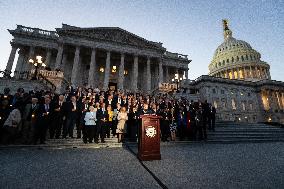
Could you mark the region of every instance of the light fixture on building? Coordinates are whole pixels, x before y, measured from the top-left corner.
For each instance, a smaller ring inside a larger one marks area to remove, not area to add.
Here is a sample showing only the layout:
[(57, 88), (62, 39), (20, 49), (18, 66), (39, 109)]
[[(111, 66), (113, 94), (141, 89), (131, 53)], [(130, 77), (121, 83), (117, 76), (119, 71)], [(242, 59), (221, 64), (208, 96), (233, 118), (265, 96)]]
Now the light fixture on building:
[(245, 119), (247, 119), (247, 116), (245, 116)]
[(243, 96), (243, 93), (241, 91), (240, 95)]
[(112, 69), (112, 73), (116, 73), (116, 66), (113, 66)]
[(238, 118), (240, 122), (241, 120), (240, 116), (239, 118)]
[(43, 63), (42, 58), (42, 56), (38, 56), (40, 55), (36, 56), (35, 57), (34, 59), (32, 58), (29, 59), (29, 63), (30, 63), (35, 66), (35, 69), (34, 74), (32, 78), (32, 80), (37, 80), (38, 69), (41, 67), (39, 66), (46, 67), (46, 65), (47, 64)]
[(126, 70), (124, 70), (124, 75), (128, 75), (128, 71)]
[(103, 73), (104, 72), (104, 68), (102, 67), (100, 67), (99, 71)]
[(271, 122), (272, 120), (272, 118), (270, 116), (268, 119), (268, 122)]

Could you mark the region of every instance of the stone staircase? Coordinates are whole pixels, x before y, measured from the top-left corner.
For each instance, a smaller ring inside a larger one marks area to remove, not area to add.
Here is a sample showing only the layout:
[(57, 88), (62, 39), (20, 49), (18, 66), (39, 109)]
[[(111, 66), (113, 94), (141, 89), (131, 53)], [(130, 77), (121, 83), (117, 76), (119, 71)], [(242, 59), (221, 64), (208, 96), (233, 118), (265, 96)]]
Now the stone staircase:
[(284, 143), (284, 128), (276, 127), (277, 126), (272, 126), (261, 123), (246, 123), (226, 122), (217, 122), (216, 125), (215, 132), (211, 131), (208, 131), (208, 142), (222, 142), (226, 143), (241, 142), (272, 142), (283, 141)]
[(46, 146), (56, 148), (109, 148), (122, 147), (122, 143), (118, 143), (117, 140), (117, 138), (105, 138), (105, 143), (97, 143), (99, 144), (93, 143), (86, 143), (88, 144), (83, 143), (82, 137), (81, 139), (72, 138), (69, 138), (65, 139), (48, 139), (45, 145), (39, 145), (43, 147)]

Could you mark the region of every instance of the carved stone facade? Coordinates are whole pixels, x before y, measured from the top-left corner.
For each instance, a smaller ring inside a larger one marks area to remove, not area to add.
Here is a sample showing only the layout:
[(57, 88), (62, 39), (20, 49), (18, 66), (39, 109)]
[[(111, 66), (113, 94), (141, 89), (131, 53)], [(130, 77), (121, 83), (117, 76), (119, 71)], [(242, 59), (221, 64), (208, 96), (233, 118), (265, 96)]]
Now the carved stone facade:
[(218, 47), (215, 52), (213, 59), (209, 67), (209, 75), (217, 77), (252, 81), (256, 81), (266, 79), (270, 79), (270, 66), (265, 62), (261, 60), (261, 54), (252, 48), (251, 45), (244, 41), (236, 39), (232, 37), (232, 32), (229, 28), (226, 20), (223, 20), (224, 24), (224, 42), (220, 45)]
[(232, 80), (225, 78), (218, 78), (211, 76), (202, 76), (192, 81), (188, 80), (183, 82), (182, 86), (183, 89), (180, 95), (190, 100), (199, 101), (207, 101), (217, 108), (217, 119), (225, 121), (250, 122), (277, 122), (284, 123), (284, 83), (279, 81), (269, 80), (264, 80), (255, 82), (236, 80)]
[(74, 86), (86, 85), (90, 87), (98, 87), (101, 89), (105, 89), (109, 87), (116, 87), (121, 90), (128, 90), (150, 92), (158, 88), (160, 83), (169, 82), (176, 72), (182, 75), (188, 74), (188, 64), (191, 62), (186, 55), (168, 52), (162, 45), (162, 43), (152, 42), (131, 33), (120, 28), (108, 27), (82, 28), (63, 24), (61, 28), (56, 28), (56, 31), (50, 31), (18, 25), (15, 30), (8, 30), (15, 38), (11, 41), (12, 49), (6, 68), (6, 73), (11, 73), (15, 55), (18, 49), (19, 56), (14, 75), (16, 78), (19, 73), (32, 71), (33, 67), (28, 63), (29, 58), (39, 55), (43, 56), (45, 62), (50, 70), (61, 71), (64, 75), (64, 79)]

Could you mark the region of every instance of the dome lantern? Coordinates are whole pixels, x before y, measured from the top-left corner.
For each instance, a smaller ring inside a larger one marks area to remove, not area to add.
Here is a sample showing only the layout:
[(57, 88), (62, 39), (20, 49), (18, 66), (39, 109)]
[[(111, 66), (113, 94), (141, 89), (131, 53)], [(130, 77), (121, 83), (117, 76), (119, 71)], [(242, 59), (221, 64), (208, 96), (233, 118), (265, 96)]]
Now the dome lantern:
[(229, 28), (228, 24), (228, 20), (227, 19), (223, 19), (223, 23), (224, 37), (225, 40), (231, 38), (232, 36), (232, 32)]

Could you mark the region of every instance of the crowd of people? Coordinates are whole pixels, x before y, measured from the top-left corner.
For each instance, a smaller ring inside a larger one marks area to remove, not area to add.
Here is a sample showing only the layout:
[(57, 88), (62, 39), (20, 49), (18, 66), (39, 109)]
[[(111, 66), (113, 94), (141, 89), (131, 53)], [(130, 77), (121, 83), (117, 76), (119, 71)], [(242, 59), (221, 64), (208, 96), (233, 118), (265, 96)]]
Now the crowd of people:
[[(65, 138), (82, 138), (84, 143), (104, 143), (106, 138), (117, 138), (118, 142), (122, 142), (126, 139), (130, 141), (137, 141), (139, 133), (139, 127), (141, 123), (141, 115), (148, 114), (158, 115), (160, 119), (161, 140), (164, 142), (170, 140), (175, 141), (177, 136), (182, 140), (207, 140), (207, 129), (215, 130), (215, 117), (216, 109), (210, 104), (206, 102), (192, 102), (182, 98), (176, 99), (168, 94), (147, 95), (140, 93), (124, 92), (111, 90), (105, 91), (101, 91), (97, 88), (84, 88), (80, 87), (76, 88), (68, 87), (63, 94), (58, 94), (48, 91), (40, 91), (36, 90), (27, 92), (20, 87), (14, 95), (10, 94), (9, 88), (5, 88), (4, 92), (0, 98), (0, 143), (3, 144), (45, 144), (47, 138), (54, 139)], [(76, 127), (76, 134), (74, 137), (74, 131)]]

